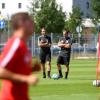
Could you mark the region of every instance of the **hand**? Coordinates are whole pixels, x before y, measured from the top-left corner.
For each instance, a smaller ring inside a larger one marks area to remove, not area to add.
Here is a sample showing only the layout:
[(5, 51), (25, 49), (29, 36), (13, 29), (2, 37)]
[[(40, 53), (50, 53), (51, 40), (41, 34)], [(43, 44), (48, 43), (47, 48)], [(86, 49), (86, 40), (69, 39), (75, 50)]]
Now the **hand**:
[(47, 41), (46, 43), (43, 44), (48, 45)]
[(32, 63), (32, 70), (33, 72), (37, 72), (41, 71), (41, 65), (39, 60), (35, 57), (34, 56)]
[(47, 44), (49, 43), (47, 42), (41, 42), (40, 40), (40, 44), (48, 45)]
[(70, 45), (69, 44), (65, 44), (64, 48), (65, 47), (66, 48), (70, 48)]
[(34, 64), (32, 68), (33, 73), (34, 72), (37, 72), (41, 71), (41, 65), (39, 64)]
[(68, 48), (68, 45), (63, 46), (66, 48)]
[(27, 84), (32, 85), (37, 85), (38, 81), (40, 80), (35, 76), (30, 75), (30, 76), (27, 77)]
[(39, 46), (42, 47), (47, 47), (48, 45), (48, 43), (40, 43)]

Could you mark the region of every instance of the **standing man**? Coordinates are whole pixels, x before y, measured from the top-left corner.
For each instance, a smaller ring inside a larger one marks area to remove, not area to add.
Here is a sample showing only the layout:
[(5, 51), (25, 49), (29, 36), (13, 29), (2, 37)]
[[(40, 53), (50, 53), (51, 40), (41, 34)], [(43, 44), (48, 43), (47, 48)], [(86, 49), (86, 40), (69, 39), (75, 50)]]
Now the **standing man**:
[(64, 65), (65, 67), (65, 79), (69, 78), (68, 77), (69, 69), (70, 58), (71, 50), (71, 40), (69, 36), (68, 38), (68, 34), (67, 30), (63, 30), (63, 36), (64, 37), (60, 38), (58, 45), (61, 49), (61, 51), (58, 57), (57, 61), (57, 65), (59, 73), (59, 78), (62, 78), (63, 77), (62, 72), (61, 65)]
[(33, 76), (31, 75), (34, 68), (32, 66), (32, 58), (31, 53), (30, 53), (26, 44), (27, 44), (27, 41), (34, 31), (34, 26), (33, 22), (31, 18), (28, 14), (29, 13), (18, 13), (14, 15), (13, 15), (11, 19), (13, 32), (13, 36), (9, 39), (0, 57), (0, 79), (4, 79), (2, 81), (2, 85), (0, 93), (0, 100), (29, 100), (28, 95), (28, 85), (36, 85), (38, 81), (38, 78), (35, 76)]
[(50, 74), (51, 70), (51, 48), (50, 50), (51, 46), (52, 43), (51, 42), (51, 37), (50, 37), (46, 34), (46, 30), (43, 26), (43, 28), (41, 28), (41, 35), (38, 40), (38, 45), (40, 48), (40, 55), (41, 65), (43, 72), (43, 78), (46, 78), (46, 70), (45, 65), (47, 61), (47, 65), (48, 69), (47, 67), (48, 74), (47, 72), (48, 78), (51, 78)]

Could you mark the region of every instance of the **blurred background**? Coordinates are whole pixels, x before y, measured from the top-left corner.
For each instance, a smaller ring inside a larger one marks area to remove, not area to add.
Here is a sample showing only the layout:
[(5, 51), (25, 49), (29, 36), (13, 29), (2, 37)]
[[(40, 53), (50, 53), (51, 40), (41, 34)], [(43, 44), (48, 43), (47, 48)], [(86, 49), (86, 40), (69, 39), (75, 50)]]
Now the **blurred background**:
[(100, 1), (96, 0), (10, 0), (10, 2), (7, 0), (0, 0), (0, 52), (1, 52), (7, 40), (8, 40), (12, 33), (11, 22), (11, 18), (12, 14), (19, 12), (29, 12), (33, 19), (34, 20), (36, 29), (29, 41), (28, 44), (30, 49), (33, 56), (35, 55), (38, 56), (39, 54), (39, 48), (37, 44), (38, 42), (38, 37), (40, 34), (40, 28), (43, 26), (45, 26), (48, 32), (48, 35), (50, 35), (52, 39), (52, 43), (53, 43), (51, 50), (52, 50), (52, 56), (56, 56), (59, 54), (60, 50), (60, 49), (57, 45), (58, 42), (60, 37), (62, 37), (62, 31), (65, 27), (69, 32), (69, 37), (71, 37), (72, 41), (72, 53), (71, 58), (74, 59), (92, 59), (97, 58), (97, 51), (98, 45), (97, 47), (98, 41), (99, 23)]

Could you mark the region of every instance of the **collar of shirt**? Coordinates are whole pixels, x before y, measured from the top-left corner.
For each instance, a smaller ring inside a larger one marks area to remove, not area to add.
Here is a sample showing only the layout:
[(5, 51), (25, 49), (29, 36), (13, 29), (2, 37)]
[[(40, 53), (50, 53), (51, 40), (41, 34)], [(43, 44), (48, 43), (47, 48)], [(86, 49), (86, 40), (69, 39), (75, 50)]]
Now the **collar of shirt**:
[(43, 37), (47, 37), (47, 35), (42, 35)]

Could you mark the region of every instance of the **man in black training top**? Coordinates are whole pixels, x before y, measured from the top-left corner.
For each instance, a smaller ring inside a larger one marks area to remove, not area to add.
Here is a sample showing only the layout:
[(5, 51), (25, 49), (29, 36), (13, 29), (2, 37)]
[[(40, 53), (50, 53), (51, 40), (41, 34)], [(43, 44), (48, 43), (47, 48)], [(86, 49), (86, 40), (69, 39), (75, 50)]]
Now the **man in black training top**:
[(69, 68), (70, 57), (71, 51), (71, 39), (72, 38), (68, 37), (68, 33), (67, 30), (63, 30), (63, 37), (60, 38), (58, 45), (61, 49), (61, 51), (58, 57), (57, 61), (57, 65), (59, 73), (59, 78), (62, 78), (63, 77), (62, 72), (61, 65), (65, 65), (65, 79), (67, 79), (68, 78)]
[(46, 70), (45, 65), (47, 61), (48, 70), (47, 68), (48, 74), (48, 78), (51, 78), (50, 74), (51, 70), (51, 43), (52, 45), (51, 41), (51, 37), (47, 36), (46, 31), (47, 30), (43, 27), (41, 30), (41, 35), (38, 40), (38, 45), (40, 48), (40, 54), (41, 66), (43, 70), (43, 78), (46, 78)]

